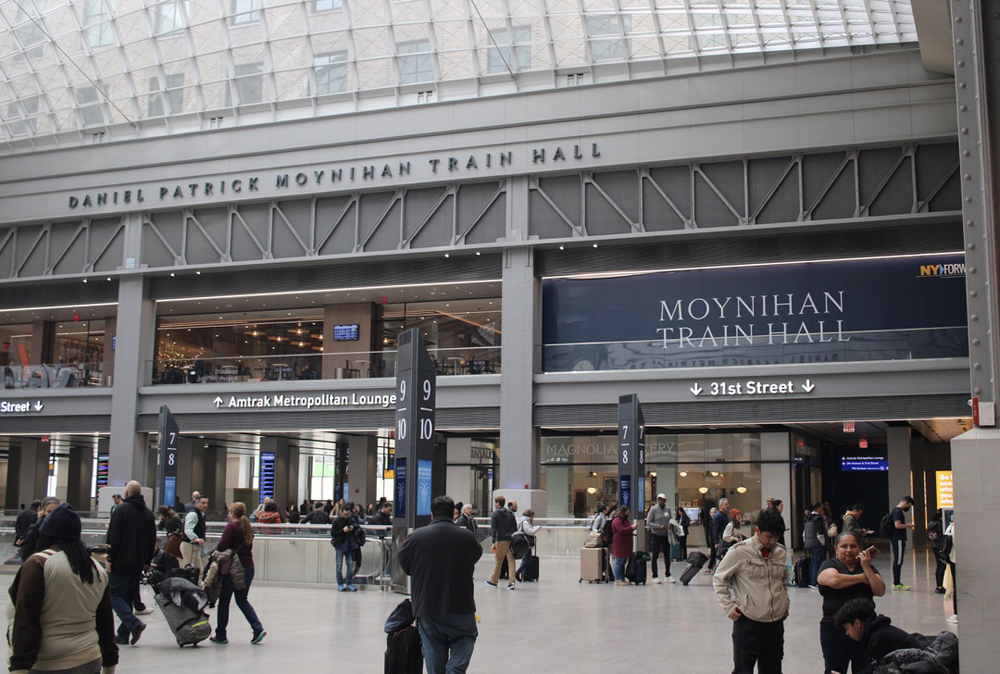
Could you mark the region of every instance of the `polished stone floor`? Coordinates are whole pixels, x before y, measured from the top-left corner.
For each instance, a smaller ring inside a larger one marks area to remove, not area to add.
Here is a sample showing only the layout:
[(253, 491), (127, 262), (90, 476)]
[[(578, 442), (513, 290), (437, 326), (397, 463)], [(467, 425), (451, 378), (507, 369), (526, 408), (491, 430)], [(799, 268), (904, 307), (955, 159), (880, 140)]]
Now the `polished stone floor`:
[[(631, 587), (578, 583), (579, 566), (576, 558), (550, 557), (541, 559), (542, 580), (511, 591), (489, 588), (482, 583), (492, 569), (491, 562), (482, 561), (477, 571), (476, 592), (481, 631), (469, 672), (476, 674), (524, 672), (663, 672), (721, 674), (732, 671), (730, 624), (715, 600), (709, 575), (701, 573), (691, 585), (652, 585)], [(229, 631), (230, 645), (220, 647), (207, 642), (196, 648), (178, 648), (160, 613), (144, 617), (149, 626), (137, 646), (124, 646), (117, 674), (173, 674), (192, 671), (234, 674), (327, 674), (331, 672), (375, 674), (383, 670), (384, 619), (401, 597), (391, 593), (365, 591), (349, 594), (325, 587), (292, 587), (261, 583), (253, 586), (250, 597), (269, 635), (260, 646), (249, 645), (250, 629), (234, 605)], [(910, 592), (896, 592), (878, 600), (878, 609), (905, 630), (932, 633), (948, 628), (940, 596), (933, 594), (933, 566), (929, 577), (926, 553), (918, 552), (905, 567), (903, 580), (914, 587)], [(793, 600), (786, 628), (784, 671), (788, 674), (822, 673), (818, 631), (821, 599), (815, 590), (789, 588)], [(891, 572), (884, 556), (875, 565), (884, 573)], [(146, 604), (153, 605), (150, 588), (143, 587)], [(673, 564), (675, 577), (687, 565)]]

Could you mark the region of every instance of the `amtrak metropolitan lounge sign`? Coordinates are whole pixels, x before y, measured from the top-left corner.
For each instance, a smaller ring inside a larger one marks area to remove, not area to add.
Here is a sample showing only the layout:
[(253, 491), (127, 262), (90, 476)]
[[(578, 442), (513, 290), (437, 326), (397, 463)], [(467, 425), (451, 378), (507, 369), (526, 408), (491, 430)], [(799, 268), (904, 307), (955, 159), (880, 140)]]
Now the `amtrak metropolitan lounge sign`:
[(342, 394), (319, 393), (315, 394), (291, 394), (283, 393), (273, 394), (216, 396), (212, 402), (215, 409), (267, 409), (271, 410), (292, 409), (326, 409), (342, 407), (372, 407), (389, 408), (396, 404), (396, 394), (365, 393), (351, 392)]
[[(688, 270), (638, 274), (624, 277), (550, 279), (543, 281), (543, 354), (545, 371), (710, 367), (803, 363), (930, 359), (968, 356), (964, 257), (960, 254), (933, 255)], [(811, 393), (813, 384), (805, 380), (763, 381), (694, 382), (691, 394), (716, 396)]]

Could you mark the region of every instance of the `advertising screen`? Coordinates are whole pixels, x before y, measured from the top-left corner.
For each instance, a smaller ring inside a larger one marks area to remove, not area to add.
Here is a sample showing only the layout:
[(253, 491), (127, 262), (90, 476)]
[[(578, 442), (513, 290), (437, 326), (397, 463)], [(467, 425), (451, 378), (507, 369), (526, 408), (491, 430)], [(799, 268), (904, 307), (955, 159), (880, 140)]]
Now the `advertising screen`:
[(712, 367), (792, 363), (968, 357), (964, 255), (944, 254), (653, 272), (605, 278), (556, 278), (543, 280), (543, 366), (546, 371), (638, 369), (677, 367)]

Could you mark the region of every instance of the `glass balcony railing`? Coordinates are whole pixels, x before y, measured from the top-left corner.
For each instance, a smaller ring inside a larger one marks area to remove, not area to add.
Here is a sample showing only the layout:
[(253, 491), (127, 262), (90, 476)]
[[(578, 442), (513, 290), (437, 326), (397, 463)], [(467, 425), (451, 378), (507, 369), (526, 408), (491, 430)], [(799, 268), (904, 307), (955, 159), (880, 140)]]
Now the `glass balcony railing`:
[[(160, 359), (148, 362), (152, 385), (224, 383), (254, 383), (267, 382), (396, 377), (397, 351), (365, 352), (260, 356), (201, 357), (190, 359)], [(436, 372), (439, 376), (490, 374), (500, 373), (501, 347), (472, 347), (428, 349)]]
[(0, 366), (4, 389), (45, 388), (64, 388), (88, 386), (110, 386), (110, 377), (104, 377), (104, 363), (92, 363), (67, 365), (63, 364), (17, 365)]

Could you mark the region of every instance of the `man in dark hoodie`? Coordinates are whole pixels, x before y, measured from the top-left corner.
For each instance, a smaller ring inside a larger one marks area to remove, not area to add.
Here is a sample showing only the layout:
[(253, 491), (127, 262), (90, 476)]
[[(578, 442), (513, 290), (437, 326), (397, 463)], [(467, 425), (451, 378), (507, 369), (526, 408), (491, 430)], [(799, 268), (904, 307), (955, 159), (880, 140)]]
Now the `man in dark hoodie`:
[(901, 649), (923, 649), (933, 640), (923, 635), (908, 633), (901, 629), (891, 625), (891, 620), (886, 616), (876, 614), (874, 602), (861, 598), (848, 600), (839, 610), (834, 619), (835, 625), (843, 628), (851, 639), (861, 642), (873, 661), (865, 672), (869, 672), (891, 652)]
[(123, 503), (116, 508), (108, 526), (107, 541), (109, 545), (108, 564), (112, 605), (115, 613), (121, 621), (117, 631), (118, 644), (130, 643), (134, 646), (147, 626), (133, 614), (133, 607), (139, 594), (142, 571), (151, 562), (156, 546), (156, 525), (154, 516), (145, 503), (138, 481), (131, 481), (126, 484)]

